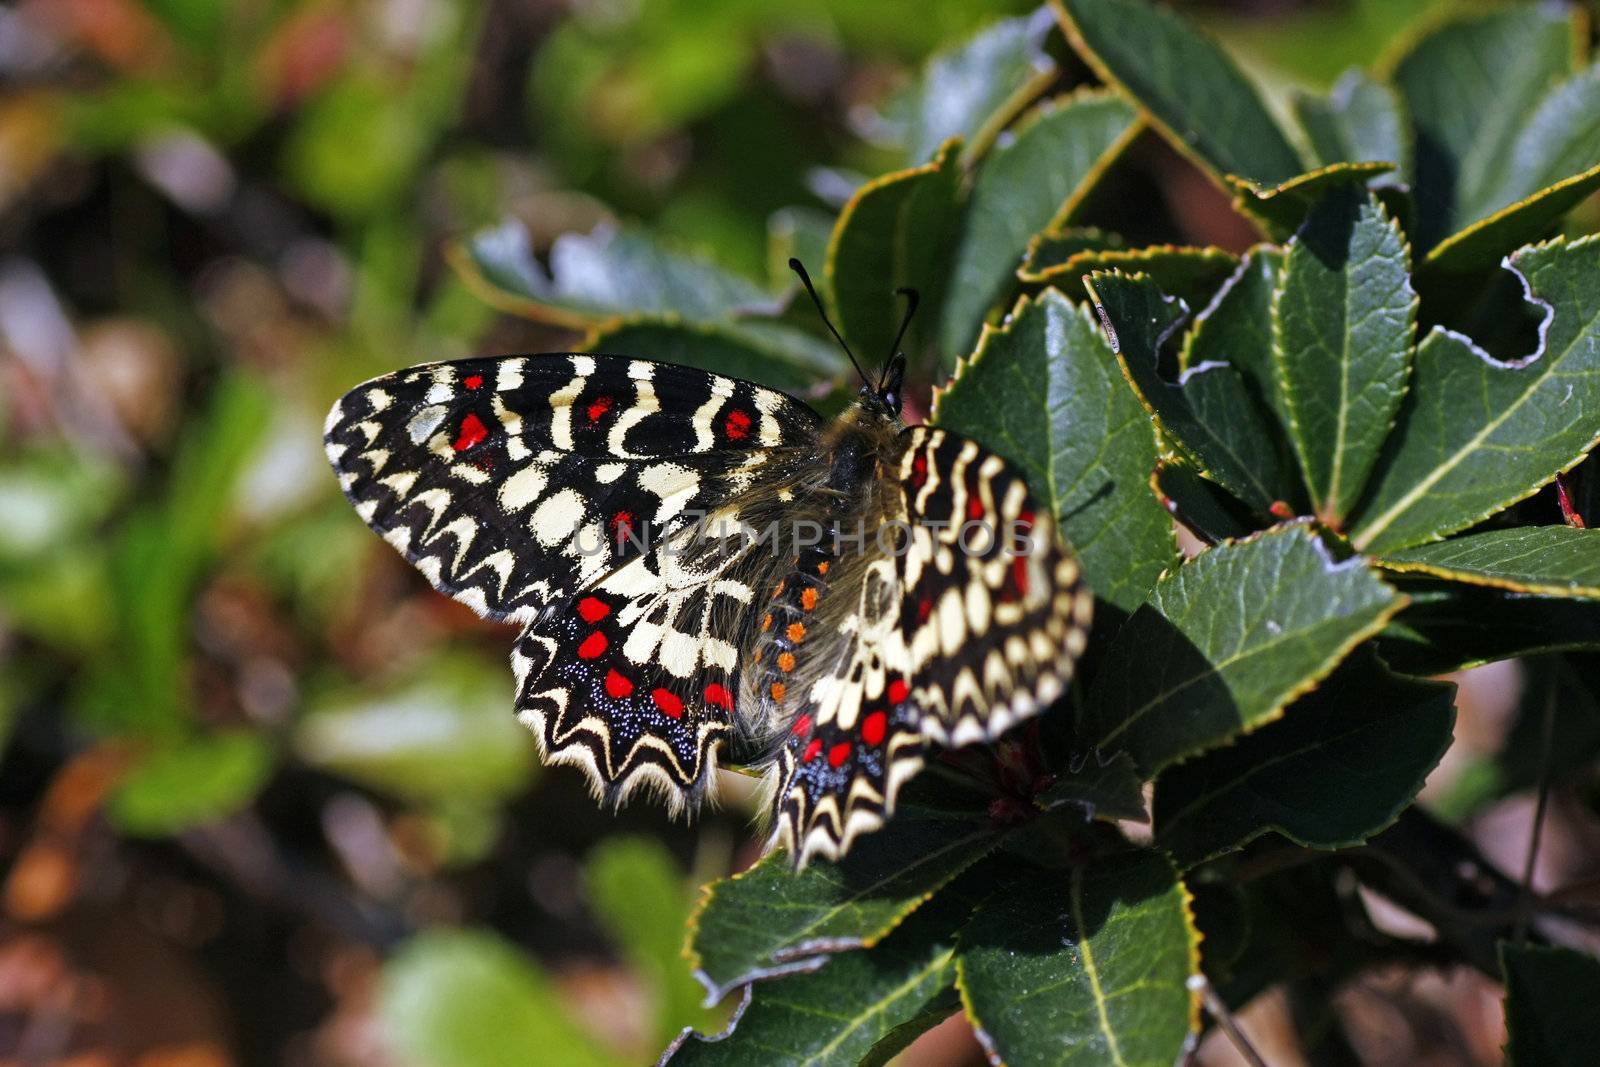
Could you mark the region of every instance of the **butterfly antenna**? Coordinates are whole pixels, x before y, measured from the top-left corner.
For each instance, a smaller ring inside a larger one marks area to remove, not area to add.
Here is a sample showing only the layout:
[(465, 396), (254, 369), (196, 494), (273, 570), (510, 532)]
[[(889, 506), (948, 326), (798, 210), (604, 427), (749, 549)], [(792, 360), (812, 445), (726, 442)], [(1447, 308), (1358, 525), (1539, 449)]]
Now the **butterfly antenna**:
[(822, 320), (844, 351), (864, 383), (870, 381), (843, 337), (829, 318), (822, 302), (804, 266), (797, 258), (791, 257), (788, 262), (789, 267), (798, 275), (814, 304)]
[[(890, 348), (889, 357), (891, 361), (900, 350), (902, 342), (917, 311), (920, 299), (920, 295), (917, 289), (910, 287), (899, 287), (894, 290), (896, 295), (906, 299), (906, 309), (895, 338)], [(885, 369), (887, 375), (888, 366), (886, 362)], [(880, 390), (883, 384), (880, 380)]]

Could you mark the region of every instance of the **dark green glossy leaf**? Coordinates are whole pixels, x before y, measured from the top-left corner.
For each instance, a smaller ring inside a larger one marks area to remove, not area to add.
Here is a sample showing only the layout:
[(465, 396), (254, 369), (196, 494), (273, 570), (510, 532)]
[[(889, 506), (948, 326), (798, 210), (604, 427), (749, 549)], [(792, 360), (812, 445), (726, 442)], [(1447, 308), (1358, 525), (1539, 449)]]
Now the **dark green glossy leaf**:
[(1436, 328), (1418, 348), (1411, 389), (1375, 475), (1375, 485), (1352, 523), (1354, 543), (1363, 550), (1384, 554), (1452, 534), (1535, 492), (1559, 472), (1576, 464), (1600, 436), (1600, 238), (1558, 240), (1518, 252), (1509, 261), (1547, 317), (1537, 352), (1513, 362), (1499, 362), (1461, 336)]
[(1047, 810), (1070, 805), (1083, 808), (1086, 818), (1147, 822), (1148, 818), (1143, 792), (1143, 779), (1125, 753), (1103, 759), (1097, 752), (1081, 756), (1081, 765), (1075, 770), (1068, 768), (1058, 775), (1053, 783), (1035, 798), (1037, 803)]
[(1278, 718), (1285, 705), (1327, 675), (1352, 647), (1381, 628), (1405, 602), (1357, 558), (1337, 564), (1306, 526), (1294, 525), (1207, 550), (1157, 583), (1148, 603), (1119, 631), (1091, 688), (1084, 714), (1084, 734), (1103, 752), (1127, 751), (1147, 774)]
[(1179, 458), (1161, 461), (1152, 479), (1152, 489), (1168, 512), (1194, 534), (1209, 544), (1246, 536), (1257, 529), (1249, 510), (1219, 485), (1205, 477), (1194, 467)]
[(1392, 164), (1375, 162), (1347, 162), (1328, 165), (1295, 177), (1276, 186), (1262, 187), (1229, 174), (1224, 181), (1234, 194), (1234, 206), (1243, 214), (1256, 221), (1266, 234), (1277, 240), (1286, 239), (1299, 228), (1313, 208), (1327, 195), (1348, 189), (1361, 189), (1393, 170)]
[(998, 21), (968, 40), (937, 53), (928, 60), (918, 82), (888, 105), (885, 121), (905, 148), (906, 163), (915, 164), (929, 160), (949, 138), (960, 137), (966, 145), (964, 156), (969, 159), (984, 153), (998, 132), (1053, 81), (1058, 69), (1042, 46), (1050, 22), (1035, 15)]
[(817, 862), (796, 874), (786, 853), (773, 853), (744, 873), (709, 886), (691, 923), (690, 960), (713, 1003), (741, 984), (819, 967), (834, 953), (874, 946), (933, 894), (997, 845), (1001, 837), (981, 809), (974, 813), (952, 813), (902, 804), (889, 830), (860, 839), (841, 863)]
[(1416, 128), (1415, 182), (1419, 218), (1411, 239), (1419, 255), (1428, 251), (1453, 232), (1520, 198), (1515, 196), (1495, 204), (1489, 192), (1502, 186), (1523, 123), (1553, 84), (1570, 71), (1573, 36), (1571, 15), (1561, 9), (1536, 5), (1520, 5), (1487, 12), (1462, 11), (1418, 39), (1394, 64), (1392, 79)]
[(936, 323), (948, 269), (952, 230), (958, 218), (959, 168), (956, 157), (957, 142), (950, 142), (937, 152), (931, 162), (874, 179), (858, 189), (841, 213), (829, 244), (826, 262), (826, 281), (841, 330), (862, 358), (873, 361), (888, 357), (905, 310), (893, 289), (906, 286), (918, 290), (926, 306), (925, 317), (913, 320), (907, 352), (921, 349), (922, 323)]
[(377, 1020), (386, 1045), (410, 1062), (440, 1067), (523, 1067), (536, 1063), (558, 1063), (575, 1067), (612, 1067), (619, 1061), (598, 1051), (594, 1042), (562, 1011), (560, 989), (519, 952), (488, 932), (436, 931), (416, 936), (385, 964), (377, 1001)]
[(1198, 1028), (1198, 1005), (1186, 982), (1199, 969), (1198, 940), (1188, 909), (1188, 894), (1166, 858), (1150, 851), (1104, 858), (1064, 871), (1033, 870), (979, 907), (958, 940), (957, 978), (967, 1013), (992, 1060), (1016, 1067), (1044, 1064), (1089, 1067), (1172, 1067)]
[(829, 959), (821, 970), (798, 973), (750, 987), (749, 997), (726, 1032), (711, 1039), (686, 1030), (660, 1061), (678, 1067), (761, 1064), (777, 1067), (851, 1067), (884, 1062), (922, 1031), (960, 1009), (954, 990), (954, 933), (971, 906), (959, 892), (948, 902), (942, 895), (915, 913), (870, 952), (845, 953)]
[(122, 832), (137, 836), (165, 836), (227, 817), (250, 804), (269, 777), (275, 765), (275, 752), (265, 736), (240, 731), (192, 740), (155, 751), (136, 764), (108, 799), (107, 816)]
[(604, 322), (590, 332), (581, 346), (586, 351), (614, 354), (690, 366), (718, 373), (749, 379), (776, 389), (800, 393), (847, 374), (849, 366), (836, 344), (782, 323), (753, 320), (697, 323), (680, 320), (638, 317)]
[(698, 258), (667, 250), (646, 234), (601, 227), (588, 234), (564, 234), (551, 245), (549, 272), (535, 260), (526, 229), (519, 222), (509, 221), (475, 234), (453, 250), (453, 263), (483, 299), (500, 310), (541, 321), (581, 328), (620, 314), (669, 314), (696, 321), (729, 317), (739, 312), (775, 314), (781, 305), (777, 296), (751, 282)]
[(964, 215), (938, 334), (944, 367), (953, 367), (957, 358), (969, 352), (987, 312), (1006, 295), (1033, 236), (1043, 230), (1062, 227), (1072, 220), (1073, 214), (1138, 128), (1133, 108), (1109, 92), (1083, 91), (1044, 103), (1016, 124), (1014, 139), (990, 153), (979, 170)]
[(1356, 68), (1344, 72), (1326, 97), (1297, 92), (1292, 98), (1293, 110), (1319, 163), (1329, 165), (1341, 162), (1382, 161), (1396, 165), (1395, 181), (1406, 182), (1411, 174), (1414, 144), (1398, 95), (1392, 87), (1376, 81)]
[(1226, 363), (1207, 363), (1190, 366), (1175, 383), (1164, 380), (1158, 367), (1165, 340), (1181, 326), (1188, 311), (1184, 303), (1165, 296), (1149, 277), (1095, 273), (1088, 281), (1091, 294), (1114, 336), (1123, 373), (1165, 436), (1190, 462), (1262, 514), (1290, 493), (1294, 482), (1277, 461), (1280, 453), (1263, 417), (1251, 399), (1243, 377)]
[(1020, 279), (1033, 284), (1054, 284), (1074, 292), (1082, 277), (1093, 272), (1114, 270), (1147, 274), (1168, 294), (1184, 300), (1192, 306), (1205, 304), (1237, 267), (1238, 258), (1220, 248), (1163, 245), (1134, 249), (1082, 249), (1057, 262), (1046, 265), (1034, 260), (1017, 272)]
[(1417, 301), (1408, 276), (1408, 256), (1403, 237), (1374, 197), (1363, 191), (1346, 188), (1329, 195), (1315, 208), (1289, 245), (1275, 313), (1275, 346), (1290, 435), (1317, 516), (1336, 528), (1355, 505), (1391, 429), (1404, 395), (1411, 357)]
[(1029, 242), (1022, 266), (1018, 269), (1018, 277), (1024, 281), (1039, 282), (1046, 272), (1064, 263), (1073, 256), (1086, 251), (1120, 249), (1125, 246), (1124, 240), (1117, 234), (1094, 227), (1085, 226), (1046, 230), (1035, 235)]
[(1545, 236), (1561, 217), (1600, 188), (1600, 165), (1553, 184), (1451, 235), (1430, 250), (1421, 267), (1432, 277), (1477, 273), (1488, 270), (1501, 262), (1508, 250)]
[(1036, 495), (1048, 502), (1082, 562), (1089, 583), (1099, 597), (1128, 613), (1140, 604), (1158, 575), (1175, 561), (1178, 552), (1170, 521), (1145, 486), (1156, 461), (1155, 439), (1146, 415), (1123, 383), (1109, 346), (1089, 313), (1052, 289), (1019, 302), (1006, 327), (989, 331), (971, 360), (961, 364), (952, 384), (934, 394), (933, 420), (943, 427), (978, 440), (1020, 467)]
[(1140, 0), (1055, 0), (1070, 42), (1104, 80), (1125, 90), (1178, 150), (1192, 157), (1219, 179), (1229, 173), (1261, 185), (1276, 185), (1302, 172), (1304, 164), (1260, 99), (1259, 94), (1228, 55), (1210, 37), (1168, 9)]
[(1600, 999), (1600, 959), (1569, 948), (1502, 943), (1499, 953), (1506, 986), (1505, 1014), (1508, 1037), (1506, 1048), (1506, 1067), (1582, 1067), (1592, 1062), (1594, 1050), (1600, 1046), (1600, 1016), (1593, 1007)]
[(1304, 846), (1331, 849), (1354, 846), (1386, 827), (1413, 798), (1452, 740), (1454, 686), (1395, 676), (1369, 651), (1357, 651), (1314, 690), (1287, 707), (1282, 718), (1229, 745), (1170, 768), (1157, 779), (1154, 801), (1156, 841), (1185, 868), (1239, 848), (1260, 835), (1274, 831)]
[(1379, 566), (1391, 571), (1426, 574), (1435, 577), (1545, 595), (1600, 598), (1600, 531), (1561, 526), (1517, 527), (1467, 535), (1396, 552), (1376, 559)]
[(1397, 582), (1412, 603), (1379, 634), (1376, 649), (1394, 669), (1417, 675), (1441, 674), (1491, 662), (1545, 652), (1600, 649), (1600, 602), (1535, 596), (1484, 587), (1428, 580)]

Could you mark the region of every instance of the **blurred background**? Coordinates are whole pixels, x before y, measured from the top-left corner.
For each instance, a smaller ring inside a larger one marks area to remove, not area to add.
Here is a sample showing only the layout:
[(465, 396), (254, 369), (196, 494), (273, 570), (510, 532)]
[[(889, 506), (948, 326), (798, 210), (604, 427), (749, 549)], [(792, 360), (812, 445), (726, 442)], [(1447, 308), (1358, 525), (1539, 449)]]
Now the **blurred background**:
[[(574, 322), (496, 312), (448, 264), (451, 241), (509, 216), (525, 222), (539, 252), (558, 234), (625, 219), (760, 284), (785, 285), (771, 263), (827, 222), (859, 177), (893, 165), (892, 102), (930, 53), (996, 18), (1034, 9), (1008, 0), (249, 0), (26, 0), (0, 9), (0, 862), (0, 1065), (427, 1067), (650, 1062), (682, 1025), (716, 1026), (678, 953), (696, 887), (753, 859), (750, 809), (738, 800), (688, 826), (647, 805), (603, 815), (574, 771), (538, 769), (530, 738), (511, 716), (510, 636), (436, 594), (351, 513), (322, 457), (320, 423), (332, 400), (362, 379), (411, 363), (483, 353), (571, 348), (583, 338)], [(1368, 63), (1422, 4), (1414, 0), (1182, 4), (1221, 35), (1262, 83), (1326, 86), (1345, 65)], [(1496, 990), (1479, 978), (1411, 975), (1345, 994), (1370, 1017), (1375, 1063), (1495, 1063), (1501, 1038)], [(1200, 175), (1148, 137), (1123, 162), (1107, 214), (1126, 232), (1245, 248), (1253, 234)], [(1494, 749), (1517, 687), (1514, 669), (1470, 678), (1447, 779)], [(958, 1020), (917, 1042), (904, 1063), (982, 1063)], [(1552, 812), (1545, 862), (1596, 850), (1593, 817)], [(1528, 818), (1525, 795), (1479, 815), (1493, 856)], [(1420, 1011), (1448, 1041), (1406, 1046), (1400, 1010)], [(1087, 74), (1057, 47), (1063, 86)], [(1208, 1040), (1200, 1062), (1232, 1063), (1227, 1047)], [(1271, 1045), (1271, 1005), (1255, 1021)]]

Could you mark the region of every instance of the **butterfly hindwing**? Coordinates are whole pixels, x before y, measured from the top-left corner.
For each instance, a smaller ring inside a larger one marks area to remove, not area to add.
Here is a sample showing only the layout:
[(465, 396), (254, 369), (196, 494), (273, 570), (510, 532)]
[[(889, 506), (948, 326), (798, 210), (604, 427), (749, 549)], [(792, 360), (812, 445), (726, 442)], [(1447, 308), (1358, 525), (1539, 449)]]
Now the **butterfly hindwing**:
[(770, 389), (696, 369), (621, 357), (579, 354), (475, 359), (418, 366), (376, 379), (352, 390), (331, 410), (324, 437), (329, 457), (356, 512), (423, 572), (436, 588), (494, 619), (529, 623), (549, 604), (559, 602), (687, 523), (754, 479), (769, 456), (787, 449), (814, 448), (820, 420), (807, 406)]
[(840, 626), (841, 642), (828, 665), (801, 696), (800, 710), (777, 760), (774, 835), (802, 865), (813, 855), (841, 856), (859, 834), (874, 830), (892, 813), (898, 791), (922, 766), (934, 746), (958, 746), (990, 739), (1042, 709), (1063, 692), (1087, 638), (1093, 603), (1074, 558), (1057, 537), (1048, 510), (1036, 507), (1019, 472), (974, 442), (933, 428), (914, 427), (901, 433), (899, 454), (884, 475), (895, 487), (876, 526), (902, 529), (905, 537), (877, 539), (856, 590), (829, 589), (828, 596), (857, 595), (855, 606)]

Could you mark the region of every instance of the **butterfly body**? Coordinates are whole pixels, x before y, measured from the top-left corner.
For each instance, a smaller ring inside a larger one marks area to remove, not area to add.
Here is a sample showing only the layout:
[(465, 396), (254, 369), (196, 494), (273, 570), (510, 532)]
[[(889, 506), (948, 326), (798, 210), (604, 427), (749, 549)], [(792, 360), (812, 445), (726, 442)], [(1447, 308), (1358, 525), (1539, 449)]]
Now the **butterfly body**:
[[(605, 803), (619, 804), (641, 787), (691, 810), (713, 791), (720, 760), (768, 768), (774, 835), (802, 863), (815, 854), (836, 857), (892, 813), (896, 793), (921, 767), (931, 747), (983, 741), (1041, 709), (1061, 692), (1083, 645), (1092, 603), (1073, 559), (1015, 471), (971, 441), (899, 422), (901, 361), (832, 423), (780, 392), (696, 369), (610, 356), (557, 354), (423, 365), (354, 388), (331, 412), (325, 437), (330, 458), (356, 510), (439, 588), (488, 616), (522, 626), (512, 655), (519, 715), (534, 730), (547, 760), (581, 766)], [(968, 545), (957, 534), (961, 525), (990, 527), (992, 538)], [(1033, 551), (1011, 552), (1018, 535)]]

